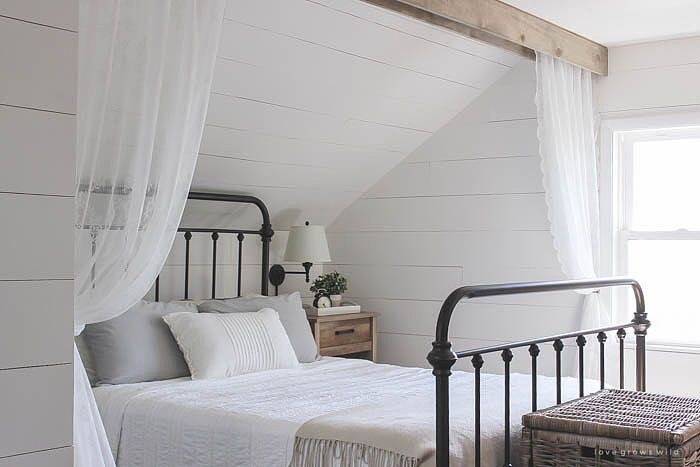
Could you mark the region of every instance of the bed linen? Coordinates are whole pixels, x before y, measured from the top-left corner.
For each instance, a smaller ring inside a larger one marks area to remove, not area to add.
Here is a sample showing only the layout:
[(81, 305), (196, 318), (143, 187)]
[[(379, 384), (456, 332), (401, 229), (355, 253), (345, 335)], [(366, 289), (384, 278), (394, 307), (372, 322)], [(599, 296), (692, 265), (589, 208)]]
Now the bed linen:
[[(374, 406), (382, 407), (383, 413), (395, 406), (402, 417), (418, 417), (415, 423), (434, 424), (432, 410), (425, 409), (434, 407), (434, 379), (430, 370), (377, 364), (365, 361), (327, 357), (292, 369), (279, 369), (214, 380), (194, 380), (183, 378), (165, 381), (97, 387), (94, 392), (115, 459), (120, 467), (250, 466), (271, 467), (288, 467), (293, 456), (296, 432), (306, 423), (316, 418), (355, 408), (365, 410)], [(503, 379), (502, 375), (482, 374), (482, 447), (483, 465), (503, 465)], [(473, 374), (456, 371), (451, 379), (451, 415), (454, 440), (459, 438), (458, 457), (452, 465), (473, 465)], [(530, 375), (511, 374), (511, 432), (513, 436), (513, 448), (517, 449), (521, 415), (530, 409)], [(539, 377), (539, 406), (544, 407), (554, 402), (554, 378)], [(563, 378), (564, 400), (576, 397), (577, 381), (572, 378)], [(415, 412), (405, 413), (407, 399), (417, 406)], [(427, 459), (419, 465), (429, 465), (434, 461)], [(513, 464), (517, 464), (517, 456), (512, 456)], [(423, 420), (429, 413), (431, 420)]]

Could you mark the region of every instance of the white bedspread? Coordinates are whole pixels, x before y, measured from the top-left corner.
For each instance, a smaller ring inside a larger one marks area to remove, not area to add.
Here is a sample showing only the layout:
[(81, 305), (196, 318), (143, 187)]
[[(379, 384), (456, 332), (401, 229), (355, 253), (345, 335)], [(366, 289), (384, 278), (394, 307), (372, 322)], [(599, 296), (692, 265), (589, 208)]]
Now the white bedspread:
[[(100, 387), (94, 391), (112, 449), (120, 467), (186, 467), (198, 466), (227, 467), (240, 466), (287, 467), (292, 457), (295, 433), (308, 420), (337, 411), (380, 403), (391, 404), (399, 399), (417, 398), (430, 406), (434, 405), (434, 378), (429, 370), (375, 364), (360, 360), (324, 358), (319, 361), (288, 370), (273, 370), (223, 379), (193, 381), (189, 379)], [(482, 465), (503, 465), (503, 376), (482, 374)], [(465, 441), (463, 465), (473, 465), (473, 377), (471, 373), (456, 372), (451, 379), (451, 417), (458, 421), (453, 424), (468, 432), (459, 437)], [(513, 436), (513, 450), (517, 449), (521, 415), (530, 410), (530, 375), (513, 374), (511, 378), (511, 432)], [(554, 378), (539, 377), (540, 408), (554, 403)], [(565, 400), (576, 396), (577, 380), (564, 378)], [(519, 460), (514, 455), (512, 462), (516, 466)]]

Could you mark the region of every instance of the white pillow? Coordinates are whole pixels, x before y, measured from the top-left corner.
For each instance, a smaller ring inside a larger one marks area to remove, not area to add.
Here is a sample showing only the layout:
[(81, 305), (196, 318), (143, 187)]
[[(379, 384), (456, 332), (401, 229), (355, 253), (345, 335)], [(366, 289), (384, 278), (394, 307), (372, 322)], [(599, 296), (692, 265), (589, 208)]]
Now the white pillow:
[(163, 317), (183, 353), (193, 379), (221, 378), (264, 370), (297, 367), (299, 363), (289, 339), (276, 311), (266, 308), (257, 312), (220, 314), (212, 313), (173, 313)]
[(295, 292), (288, 295), (272, 296), (256, 296), (206, 301), (198, 305), (199, 311), (204, 312), (230, 313), (235, 312), (253, 312), (266, 308), (270, 308), (276, 311), (294, 349), (299, 362), (306, 363), (315, 361), (318, 357), (318, 351), (306, 313), (303, 307), (300, 292)]

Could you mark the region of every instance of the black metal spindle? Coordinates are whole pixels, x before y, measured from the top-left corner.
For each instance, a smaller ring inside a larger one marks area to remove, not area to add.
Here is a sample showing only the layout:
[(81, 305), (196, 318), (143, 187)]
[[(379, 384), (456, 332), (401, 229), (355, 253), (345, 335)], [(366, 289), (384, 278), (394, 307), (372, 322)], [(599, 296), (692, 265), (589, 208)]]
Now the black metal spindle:
[(480, 383), (480, 373), (484, 362), (481, 355), (474, 355), (471, 360), (474, 368), (475, 386), (475, 454), (475, 467), (480, 467), (481, 453), (480, 432), (481, 434), (480, 423), (480, 406), (481, 402)]
[(563, 349), (563, 343), (560, 339), (556, 339), (553, 343), (553, 347), (555, 351), (555, 361), (556, 383), (556, 405), (561, 404), (561, 352)]
[(159, 289), (159, 276), (157, 276), (155, 283), (155, 300), (156, 302), (159, 301), (159, 294), (160, 296)]
[(237, 272), (238, 270), (237, 277), (237, 296), (241, 298), (241, 292), (242, 260), (242, 247), (245, 235), (242, 233), (238, 233), (237, 237), (238, 243), (238, 259)]
[(533, 343), (529, 348), (529, 353), (531, 357), (531, 380), (532, 378), (531, 390), (532, 404), (531, 402), (532, 412), (537, 411), (537, 358), (540, 352), (539, 346)]
[(217, 254), (217, 241), (219, 237), (218, 232), (214, 231), (211, 236), (213, 245), (212, 250), (212, 289), (211, 298), (215, 300), (216, 294), (216, 276)]
[(505, 457), (504, 467), (512, 467), (510, 460), (510, 442), (511, 444), (510, 435), (510, 363), (513, 357), (513, 354), (510, 348), (502, 351), (502, 358), (504, 362), (504, 397), (505, 411), (504, 415), (505, 427), (504, 439), (505, 443), (504, 451), (504, 459)]
[(576, 340), (576, 343), (578, 347), (578, 362), (579, 384), (579, 397), (584, 397), (584, 347), (586, 344), (586, 339), (583, 335), (579, 335)]
[(599, 332), (597, 336), (597, 340), (599, 341), (600, 354), (599, 359), (600, 357), (600, 390), (604, 389), (605, 385), (605, 343), (607, 339), (607, 335), (603, 332)]
[(620, 389), (625, 389), (624, 377), (625, 379), (624, 358), (624, 340), (626, 336), (626, 332), (624, 328), (622, 328), (617, 331), (617, 336), (619, 340), (619, 369), (620, 375), (619, 377)]
[(192, 237), (192, 234), (189, 230), (184, 233), (185, 243), (185, 266), (184, 289), (185, 287), (184, 294), (184, 298), (185, 300), (189, 299), (189, 277), (190, 255), (190, 241)]

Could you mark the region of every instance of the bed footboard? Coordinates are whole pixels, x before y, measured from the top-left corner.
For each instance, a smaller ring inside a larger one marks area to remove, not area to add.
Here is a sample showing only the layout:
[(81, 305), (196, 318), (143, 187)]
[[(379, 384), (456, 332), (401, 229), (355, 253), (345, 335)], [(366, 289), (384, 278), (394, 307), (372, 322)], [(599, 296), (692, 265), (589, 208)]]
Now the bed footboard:
[[(600, 347), (600, 384), (603, 389), (605, 378), (605, 360), (604, 355), (607, 333), (614, 332), (619, 340), (619, 355), (620, 387), (624, 389), (624, 341), (627, 329), (633, 328), (636, 340), (636, 390), (645, 392), (646, 376), (645, 336), (650, 323), (647, 317), (642, 289), (635, 279), (625, 278), (603, 278), (605, 279), (518, 283), (460, 287), (453, 291), (442, 304), (436, 327), (436, 336), (432, 349), (427, 358), (432, 367), (436, 382), (436, 467), (449, 467), (449, 379), (452, 367), (459, 358), (470, 358), (474, 369), (475, 433), (475, 466), (479, 467), (481, 463), (480, 400), (480, 377), (484, 354), (500, 352), (504, 367), (504, 415), (505, 467), (510, 467), (510, 363), (513, 357), (512, 349), (528, 347), (532, 370), (532, 411), (537, 410), (537, 362), (540, 344), (552, 343), (555, 352), (557, 404), (561, 403), (561, 354), (564, 347), (563, 340), (575, 338), (578, 350), (579, 397), (584, 396), (584, 347), (587, 343), (586, 336), (595, 335)], [(448, 336), (451, 317), (455, 307), (461, 300), (481, 297), (587, 289), (597, 289), (618, 286), (630, 286), (634, 293), (636, 308), (632, 322), (602, 328), (582, 330), (563, 334), (464, 351), (453, 351)]]

